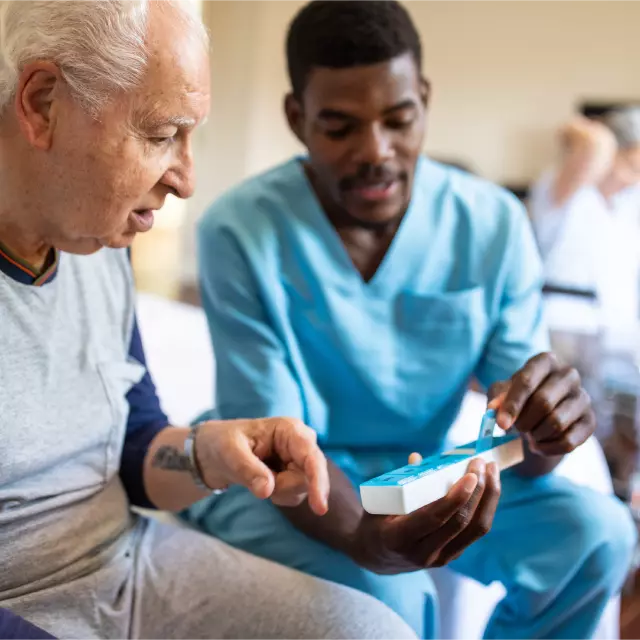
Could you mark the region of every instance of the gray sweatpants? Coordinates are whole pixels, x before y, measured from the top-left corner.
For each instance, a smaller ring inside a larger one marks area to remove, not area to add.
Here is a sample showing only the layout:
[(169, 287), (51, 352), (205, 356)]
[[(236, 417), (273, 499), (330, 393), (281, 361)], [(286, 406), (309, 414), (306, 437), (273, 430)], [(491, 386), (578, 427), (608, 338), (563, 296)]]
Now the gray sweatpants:
[(98, 571), (63, 585), (39, 591), (2, 604), (60, 638), (416, 638), (410, 628), (386, 606), (364, 593), (310, 576), (232, 548), (217, 540), (194, 531), (141, 518), (136, 528), (109, 563)]

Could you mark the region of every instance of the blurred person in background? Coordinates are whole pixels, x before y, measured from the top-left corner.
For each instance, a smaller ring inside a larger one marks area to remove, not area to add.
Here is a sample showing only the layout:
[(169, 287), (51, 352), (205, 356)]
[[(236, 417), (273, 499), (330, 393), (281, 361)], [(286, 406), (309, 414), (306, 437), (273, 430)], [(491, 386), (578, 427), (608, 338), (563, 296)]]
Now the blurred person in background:
[[(593, 633), (608, 600), (620, 587), (636, 539), (629, 514), (617, 500), (576, 485), (552, 473), (564, 454), (581, 445), (594, 431), (593, 413), (579, 376), (548, 353), (548, 337), (541, 311), (541, 265), (527, 216), (520, 202), (504, 190), (468, 173), (422, 156), (431, 86), (422, 74), (420, 38), (404, 6), (394, 1), (344, 2), (331, 0), (308, 3), (292, 22), (286, 39), (291, 89), (284, 102), (290, 128), (308, 152), (239, 185), (220, 197), (203, 216), (198, 233), (201, 290), (212, 337), (217, 369), (217, 410), (225, 418), (289, 414), (316, 428), (321, 445), (330, 458), (331, 489), (329, 514), (320, 519), (304, 506), (283, 511), (238, 488), (194, 505), (186, 516), (195, 525), (233, 545), (306, 572), (366, 591), (391, 606), (425, 637), (438, 637), (437, 600), (427, 568), (446, 565), (485, 584), (499, 580), (508, 592), (488, 622), (487, 638), (586, 638)], [(525, 462), (499, 477), (494, 466), (478, 464), (471, 494), (454, 493), (407, 516), (389, 518), (364, 514), (357, 491), (359, 482), (404, 465), (409, 451), (431, 454), (443, 449), (471, 378), (476, 377), (491, 397), (502, 397), (498, 419), (505, 429), (513, 425), (527, 438)]]
[(135, 311), (135, 293), (127, 249), (137, 233), (149, 231), (168, 194), (189, 198), (194, 188), (192, 133), (209, 111), (208, 37), (187, 3), (134, 1), (52, 2), (0, 2), (0, 409), (0, 638), (232, 638), (412, 637), (412, 631), (389, 609), (365, 594), (270, 563), (186, 528), (167, 525), (132, 512), (131, 506), (177, 511), (233, 483), (245, 484), (260, 498), (297, 506), (308, 495), (318, 515), (325, 512), (328, 490), (327, 466), (313, 431), (297, 420), (278, 418), (204, 423), (193, 429), (172, 425), (162, 410), (147, 368)]
[[(532, 189), (529, 201), (529, 209), (544, 265), (545, 282), (549, 291), (573, 294), (575, 298), (593, 299), (599, 315), (598, 322), (609, 329), (626, 332), (637, 327), (640, 313), (640, 107), (613, 110), (598, 120), (577, 116), (560, 130), (562, 156), (558, 166), (546, 172)], [(549, 318), (553, 326), (556, 311)]]

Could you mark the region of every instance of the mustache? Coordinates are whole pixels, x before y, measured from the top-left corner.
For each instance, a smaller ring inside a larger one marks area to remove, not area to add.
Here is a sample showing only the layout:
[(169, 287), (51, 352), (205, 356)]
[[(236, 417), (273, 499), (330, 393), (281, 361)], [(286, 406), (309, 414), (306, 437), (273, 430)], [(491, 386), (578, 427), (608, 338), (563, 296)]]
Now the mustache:
[(339, 188), (344, 191), (365, 186), (369, 186), (373, 183), (390, 182), (397, 180), (406, 180), (406, 172), (397, 170), (385, 165), (376, 166), (372, 165), (361, 165), (355, 174), (343, 177), (339, 182)]

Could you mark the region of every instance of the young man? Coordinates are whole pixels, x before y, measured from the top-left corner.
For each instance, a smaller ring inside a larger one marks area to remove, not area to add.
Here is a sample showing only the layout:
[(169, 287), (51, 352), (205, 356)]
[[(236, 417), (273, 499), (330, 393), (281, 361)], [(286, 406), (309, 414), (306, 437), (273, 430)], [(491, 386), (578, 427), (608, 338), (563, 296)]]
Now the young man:
[[(559, 166), (545, 173), (532, 190), (529, 208), (544, 263), (545, 281), (551, 290), (572, 290), (595, 297), (599, 317), (597, 321), (609, 330), (626, 333), (635, 331), (640, 315), (640, 143), (640, 107), (613, 110), (600, 121), (577, 117), (563, 127), (560, 134), (563, 147), (562, 161)], [(576, 312), (584, 311), (584, 306), (576, 304)]]
[[(309, 153), (242, 184), (214, 202), (198, 229), (202, 292), (218, 365), (217, 408), (225, 418), (284, 414), (300, 418), (315, 428), (331, 463), (330, 514), (319, 519), (304, 506), (285, 513), (239, 489), (192, 507), (189, 520), (231, 544), (304, 571), (367, 591), (390, 605), (427, 638), (437, 635), (433, 589), (424, 568), (446, 564), (485, 583), (502, 581), (508, 592), (489, 623), (486, 637), (553, 638), (589, 637), (606, 602), (620, 587), (635, 539), (630, 517), (619, 502), (575, 486), (551, 473), (564, 454), (583, 443), (594, 431), (593, 414), (576, 372), (561, 367), (547, 350), (547, 335), (541, 319), (541, 268), (526, 216), (518, 203), (499, 188), (421, 157), (430, 84), (422, 77), (420, 39), (406, 12), (398, 2), (331, 2), (309, 3), (291, 23), (287, 46), (292, 91), (286, 100), (287, 121)], [(363, 513), (354, 484), (405, 463), (408, 452), (432, 453), (442, 448), (471, 378), (476, 377), (500, 404), (499, 423), (506, 428), (514, 424), (528, 442), (526, 459), (516, 471), (502, 474), (502, 500), (496, 469), (478, 464), (463, 497), (459, 486), (444, 499), (403, 518), (374, 517)]]
[[(170, 425), (160, 406), (148, 371), (135, 319), (133, 282), (126, 249), (138, 232), (147, 231), (169, 192), (185, 199), (193, 192), (192, 132), (209, 109), (208, 43), (202, 24), (179, 3), (140, 0), (4, 2), (0, 1), (0, 344), (0, 637), (128, 638), (297, 637), (413, 637), (409, 627), (373, 597), (272, 564), (190, 530), (164, 525), (133, 515), (129, 504), (177, 511), (229, 484), (239, 483), (282, 504), (299, 504), (307, 495), (317, 514), (325, 513), (328, 488), (326, 464), (312, 431), (296, 420), (279, 418), (204, 423), (194, 430)], [(279, 460), (280, 468), (271, 471), (262, 460)]]

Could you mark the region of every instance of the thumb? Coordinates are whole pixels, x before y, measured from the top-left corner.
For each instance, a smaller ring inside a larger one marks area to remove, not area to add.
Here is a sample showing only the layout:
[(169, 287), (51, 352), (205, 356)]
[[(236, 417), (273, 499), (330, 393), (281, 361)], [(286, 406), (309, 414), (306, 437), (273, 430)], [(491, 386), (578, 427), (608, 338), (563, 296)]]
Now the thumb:
[(249, 489), (258, 499), (265, 499), (271, 496), (275, 487), (275, 479), (272, 471), (256, 456), (244, 434), (239, 433), (240, 437), (234, 439), (229, 443), (228, 450), (224, 452), (222, 457), (227, 463), (230, 473), (230, 483), (242, 485)]

